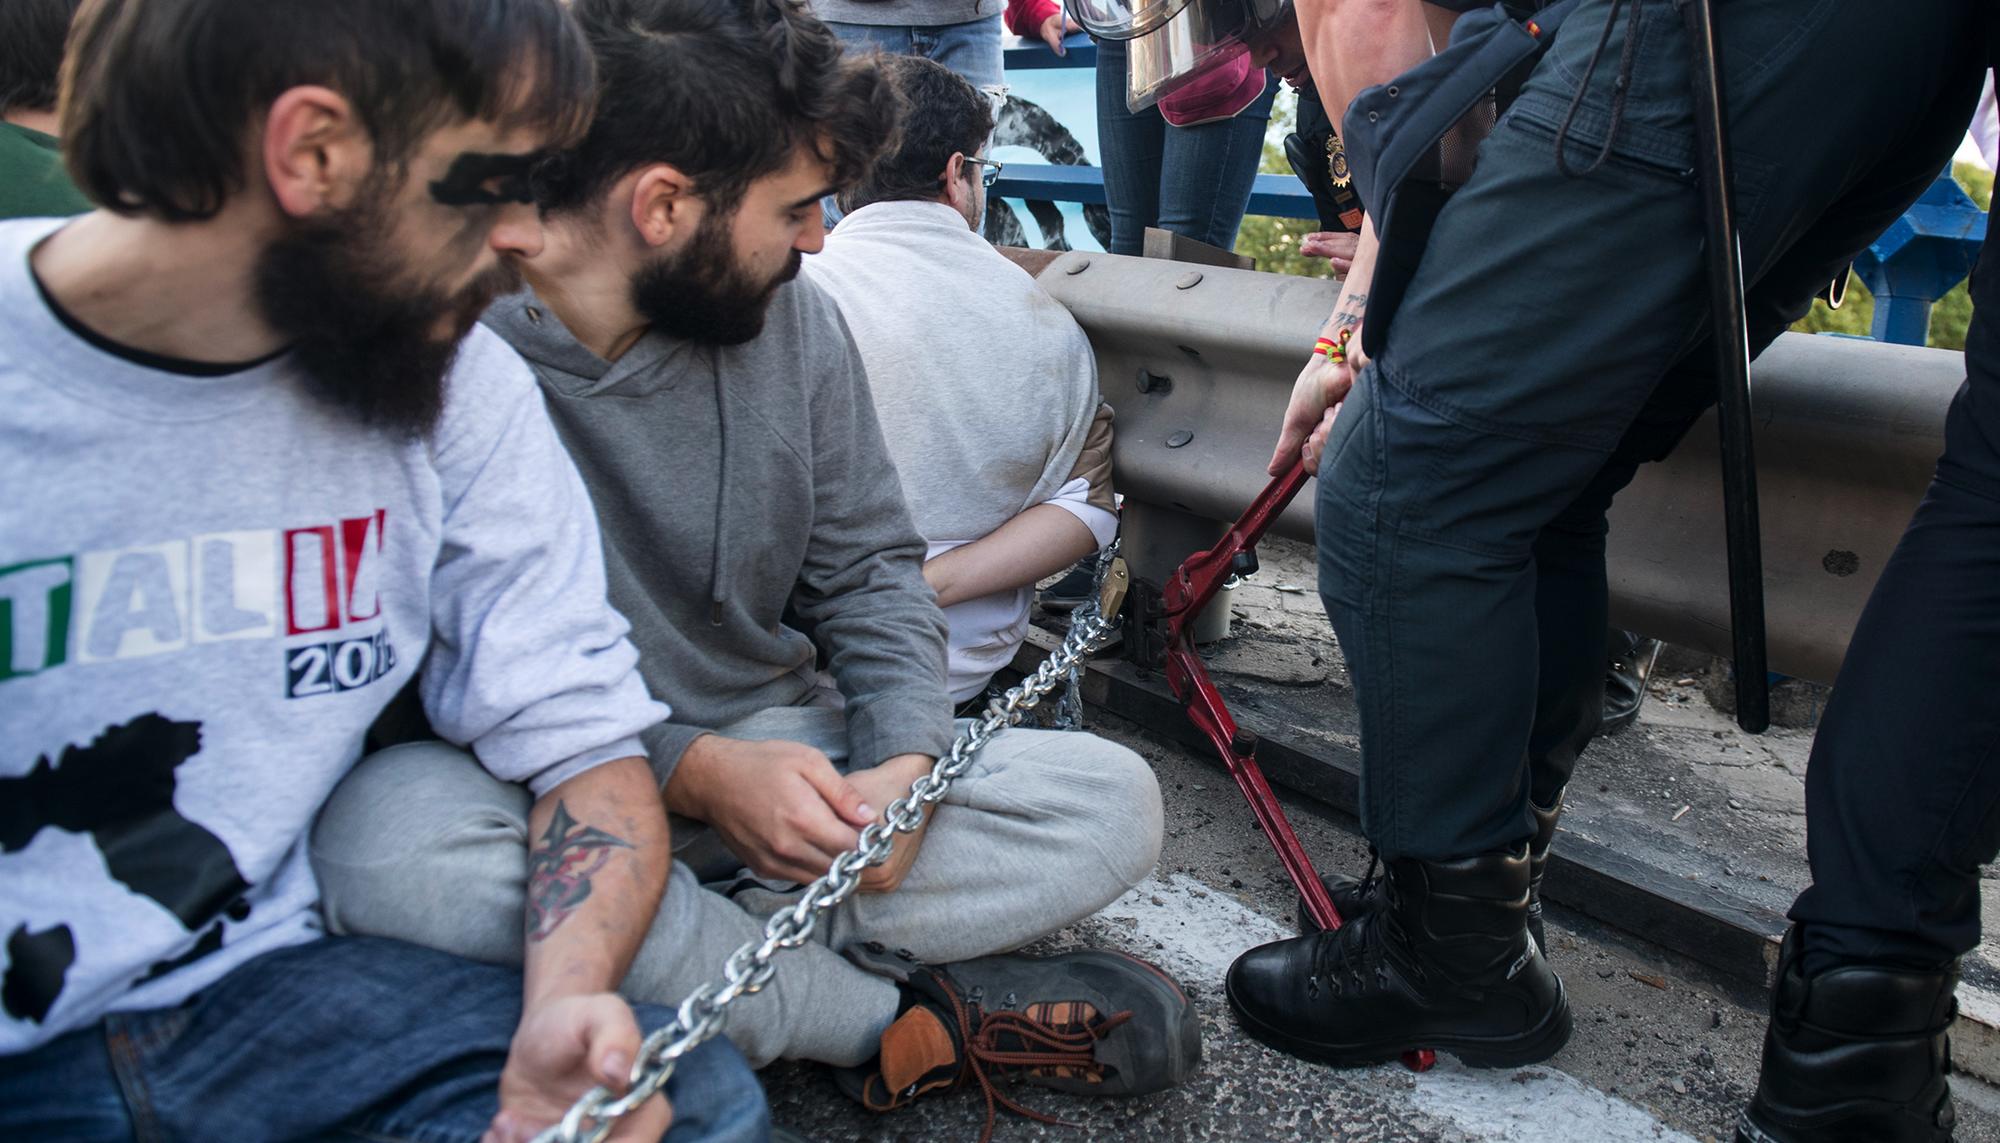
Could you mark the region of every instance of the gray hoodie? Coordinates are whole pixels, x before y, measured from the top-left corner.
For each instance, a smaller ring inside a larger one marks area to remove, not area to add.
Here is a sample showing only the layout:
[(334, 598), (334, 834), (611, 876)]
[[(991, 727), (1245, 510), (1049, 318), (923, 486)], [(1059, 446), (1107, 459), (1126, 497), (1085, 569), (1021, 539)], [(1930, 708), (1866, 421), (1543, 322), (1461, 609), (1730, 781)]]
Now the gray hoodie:
[(900, 753), (940, 754), (954, 736), (944, 676), (945, 623), (920, 570), (926, 547), (911, 522), (878, 425), (859, 356), (835, 305), (818, 287), (798, 279), (777, 289), (762, 335), (741, 346), (709, 346), (650, 332), (613, 364), (582, 346), (530, 290), (497, 301), (482, 320), (528, 359), (548, 399), (552, 419), (589, 487), (601, 524), (612, 601), (630, 621), (644, 680), (674, 710), (670, 720), (641, 735), (663, 783), (694, 738), (766, 707), (802, 704), (817, 689), (813, 642), (786, 620), (812, 628), (845, 701), (853, 765), (866, 767)]

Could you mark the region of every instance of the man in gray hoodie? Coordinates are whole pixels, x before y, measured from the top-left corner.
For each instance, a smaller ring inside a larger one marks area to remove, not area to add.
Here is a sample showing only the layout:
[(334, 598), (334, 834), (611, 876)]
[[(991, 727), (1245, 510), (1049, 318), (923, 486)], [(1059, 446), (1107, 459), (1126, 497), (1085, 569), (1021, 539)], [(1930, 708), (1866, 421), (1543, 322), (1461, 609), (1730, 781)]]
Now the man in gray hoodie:
[[(674, 716), (642, 735), (679, 828), (670, 893), (624, 987), (629, 995), (673, 1002), (718, 976), (726, 954), (750, 939), (952, 744), (954, 730), (944, 678), (944, 622), (921, 573), (924, 552), (876, 421), (861, 362), (832, 300), (794, 274), (823, 238), (818, 200), (856, 180), (893, 135), (898, 102), (872, 62), (844, 58), (828, 29), (788, 0), (578, 0), (600, 62), (599, 112), (584, 144), (545, 172), (545, 249), (521, 263), (533, 289), (496, 304), (484, 321), (530, 360), (602, 519), (612, 599), (631, 620), (645, 680)], [(796, 952), (781, 955), (772, 985), (733, 1008), (727, 1032), (754, 1062), (803, 1057), (840, 1066), (844, 1089), (878, 1111), (959, 1083), (1014, 1079), (1085, 1093), (1140, 1094), (1178, 1083), (1199, 1061), (1199, 1030), (1183, 992), (1157, 968), (1106, 950), (1039, 959), (1003, 954), (1096, 911), (1151, 873), (1162, 837), (1159, 788), (1133, 752), (1089, 735), (1016, 729), (998, 735), (917, 832)], [(379, 789), (383, 802), (433, 799), (439, 837), (367, 838), (373, 813), (360, 799), (317, 839), (335, 924), (494, 956), (508, 953), (504, 901), (519, 883), (519, 850), (467, 823), (486, 812), (491, 781), (469, 766), (414, 792), (410, 779)], [(363, 852), (379, 867), (387, 850), (458, 889), (454, 900), (414, 902), (339, 852)]]

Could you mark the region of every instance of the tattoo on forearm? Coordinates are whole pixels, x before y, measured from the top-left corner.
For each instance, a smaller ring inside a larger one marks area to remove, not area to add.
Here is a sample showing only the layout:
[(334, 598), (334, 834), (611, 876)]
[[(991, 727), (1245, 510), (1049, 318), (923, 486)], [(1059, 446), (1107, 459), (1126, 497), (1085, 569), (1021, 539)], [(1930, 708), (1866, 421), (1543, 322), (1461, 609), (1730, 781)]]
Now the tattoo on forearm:
[(631, 844), (598, 828), (578, 824), (559, 800), (547, 830), (529, 854), (526, 911), (527, 938), (536, 943), (551, 935), (592, 893), (592, 876), (603, 868), (615, 848), (632, 848)]
[(1329, 323), (1333, 329), (1352, 328), (1363, 319), (1368, 298), (1367, 293), (1358, 293), (1344, 299), (1345, 304), (1338, 306)]

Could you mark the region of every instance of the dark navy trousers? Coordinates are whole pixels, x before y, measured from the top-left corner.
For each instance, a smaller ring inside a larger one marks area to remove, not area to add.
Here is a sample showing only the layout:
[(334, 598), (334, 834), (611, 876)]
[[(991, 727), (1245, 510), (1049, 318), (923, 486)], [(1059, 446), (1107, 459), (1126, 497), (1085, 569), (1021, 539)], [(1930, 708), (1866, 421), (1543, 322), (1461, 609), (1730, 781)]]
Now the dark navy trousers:
[(1975, 311), (1967, 340), (1967, 379), (1954, 401), (1947, 420), (1946, 447), (1928, 492), (1878, 581), (1860, 620), (1815, 740), (1807, 777), (1808, 842), (1813, 882), (1794, 905), (1791, 916), (1801, 924), (1809, 974), (1841, 960), (1930, 969), (1969, 950), (1979, 941), (1979, 866), (2000, 854), (2000, 571), (2000, 300), (2000, 259), (1988, 242), (1971, 282)]
[[(1317, 516), (1321, 594), (1349, 664), (1361, 717), (1363, 828), (1385, 857), (1451, 858), (1517, 845), (1533, 832), (1528, 803), (1553, 804), (1600, 717), (1606, 611), (1605, 510), (1642, 463), (1665, 457), (1715, 397), (1686, 39), (1672, 3), (1634, 0), (1584, 0), (1481, 149), (1474, 177), (1447, 202), (1379, 355), (1364, 371), (1334, 426), (1318, 475)], [(1975, 5), (1967, 0), (1919, 0), (1887, 10), (1867, 0), (1730, 0), (1717, 6), (1754, 353), (1805, 312), (1811, 296), (1902, 213), (1943, 168), (1963, 135), (1987, 60)], [(1622, 108), (1614, 112), (1613, 91), (1628, 34), (1637, 38)], [(1610, 38), (1580, 102), (1571, 107), (1606, 27)], [(1557, 141), (1568, 118), (1568, 174), (1557, 168)]]

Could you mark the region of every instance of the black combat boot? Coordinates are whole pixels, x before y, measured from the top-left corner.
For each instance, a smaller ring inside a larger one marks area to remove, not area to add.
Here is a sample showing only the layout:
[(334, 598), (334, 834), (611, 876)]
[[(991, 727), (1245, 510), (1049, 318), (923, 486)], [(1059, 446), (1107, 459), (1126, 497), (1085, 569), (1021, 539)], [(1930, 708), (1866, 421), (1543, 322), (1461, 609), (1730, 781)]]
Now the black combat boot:
[[(1547, 951), (1540, 890), (1550, 850), (1563, 807), (1562, 796), (1558, 793), (1554, 806), (1548, 809), (1530, 805), (1537, 831), (1530, 843), (1529, 858), (1530, 870), (1528, 916), (1528, 928), (1539, 949)], [(1375, 875), (1377, 865), (1372, 856), (1369, 873), (1359, 880), (1347, 874), (1329, 873), (1321, 875), (1322, 884), (1326, 887), (1339, 915), (1345, 920), (1375, 909), (1382, 903), (1381, 882)], [(1306, 935), (1319, 929), (1301, 900), (1297, 913), (1299, 932)]]
[(1291, 1054), (1341, 1065), (1360, 1065), (1392, 1060), (1409, 1050), (1427, 1048), (1449, 1051), (1470, 1066), (1516, 1066), (1545, 1060), (1561, 1049), (1571, 1033), (1571, 1016), (1563, 986), (1527, 933), (1529, 858), (1525, 844), (1519, 850), (1440, 862), (1400, 859), (1387, 862), (1380, 905), (1330, 933), (1320, 932), (1255, 948), (1238, 958), (1227, 977), (1227, 995), (1241, 1025), (1253, 1037)]
[(1807, 978), (1796, 927), (1784, 938), (1758, 1087), (1737, 1128), (1738, 1143), (1950, 1143), (1956, 1119), (1946, 1078), (1950, 1068), (1948, 1028), (1956, 1014), (1957, 965), (1929, 972), (1845, 964)]

